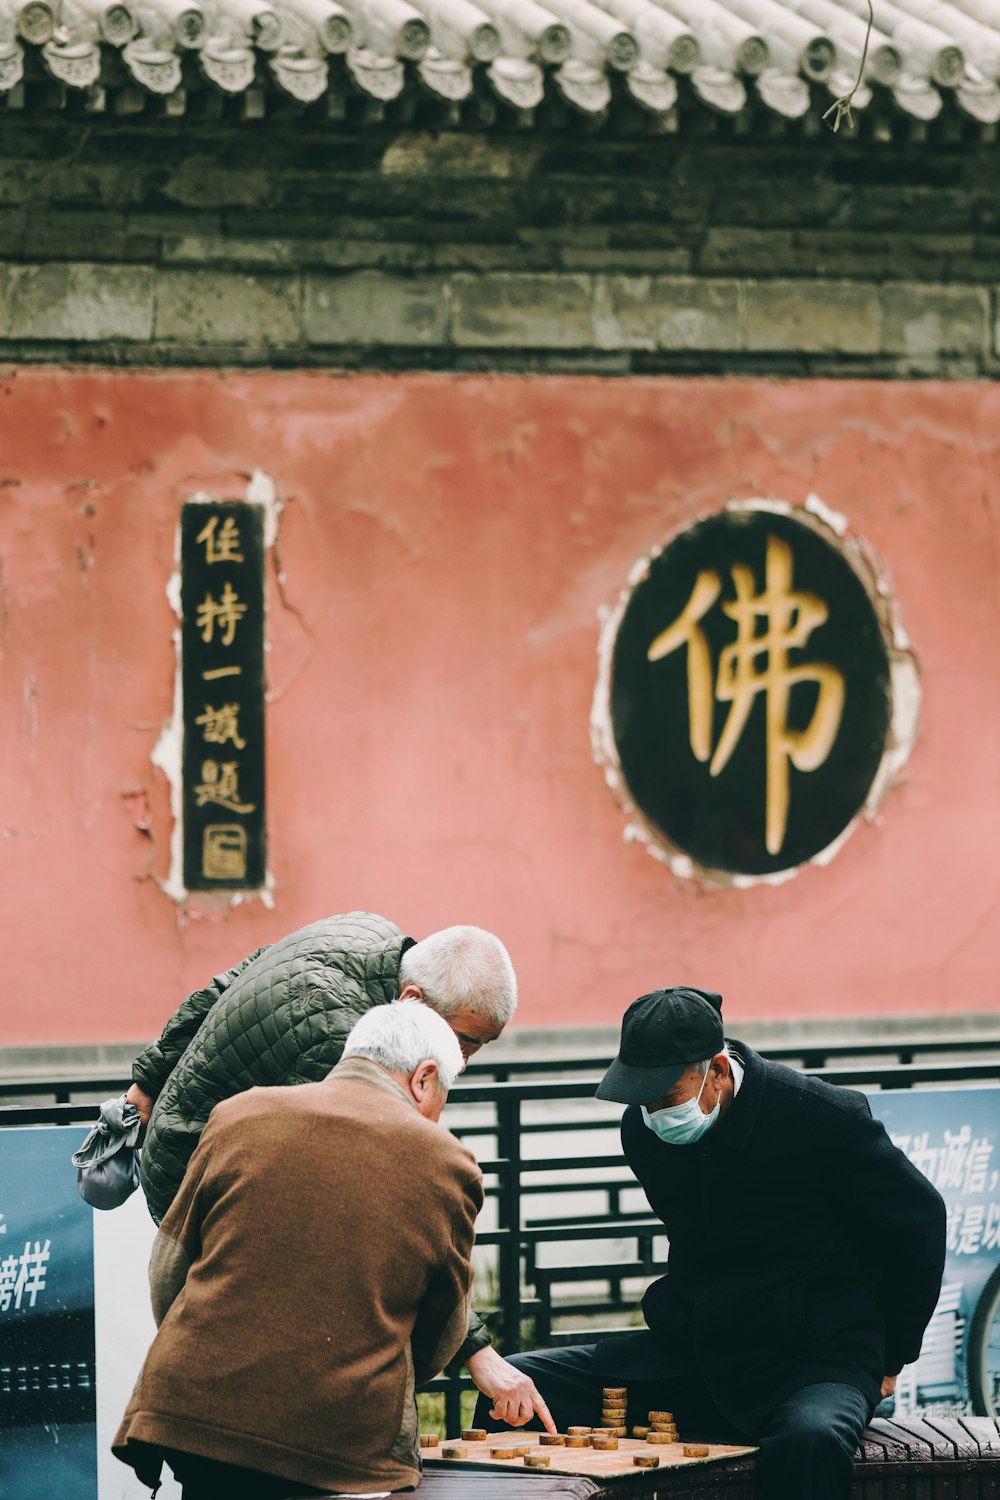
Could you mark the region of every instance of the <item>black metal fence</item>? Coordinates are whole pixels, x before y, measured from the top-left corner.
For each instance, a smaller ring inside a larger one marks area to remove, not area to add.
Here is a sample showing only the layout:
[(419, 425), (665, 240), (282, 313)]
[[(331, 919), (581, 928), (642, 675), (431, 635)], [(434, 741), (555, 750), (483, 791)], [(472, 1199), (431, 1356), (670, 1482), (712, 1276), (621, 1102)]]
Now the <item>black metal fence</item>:
[[(480, 1306), (502, 1350), (519, 1349), (524, 1334), (537, 1345), (591, 1338), (638, 1319), (637, 1305), (642, 1286), (665, 1269), (666, 1246), (662, 1226), (648, 1209), (616, 1146), (617, 1108), (596, 1101), (593, 1093), (604, 1066), (596, 1059), (578, 1059), (475, 1062), (452, 1092), (445, 1121), (479, 1155), (487, 1200), (478, 1239)], [(886, 1042), (863, 1048), (845, 1046), (811, 1050), (768, 1048), (768, 1055), (838, 1084), (899, 1089), (946, 1083), (1000, 1082), (1000, 1045), (960, 1039), (919, 1044)], [(34, 1101), (0, 1107), (0, 1127), (89, 1123), (95, 1117), (94, 1101), (123, 1091), (122, 1077), (64, 1079), (48, 1083), (0, 1082), (0, 1098)], [(444, 1391), (448, 1432), (459, 1430), (461, 1393), (471, 1385), (465, 1373), (438, 1378), (428, 1389)], [(573, 1246), (573, 1260), (554, 1262), (548, 1258), (553, 1246)], [(584, 1333), (580, 1320), (592, 1320)], [(606, 1326), (594, 1330), (595, 1317)]]

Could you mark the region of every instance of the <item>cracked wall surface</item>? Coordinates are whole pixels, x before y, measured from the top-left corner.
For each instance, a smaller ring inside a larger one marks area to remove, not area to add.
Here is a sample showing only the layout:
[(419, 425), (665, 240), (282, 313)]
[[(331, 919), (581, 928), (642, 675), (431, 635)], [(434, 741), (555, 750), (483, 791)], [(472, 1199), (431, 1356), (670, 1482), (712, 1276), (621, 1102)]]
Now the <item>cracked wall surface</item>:
[[(994, 936), (1000, 903), (1000, 852), (992, 835), (1000, 808), (999, 392), (988, 384), (487, 377), (65, 371), (37, 368), (0, 379), (0, 650), (4, 752), (0, 760), (0, 891), (8, 932), (2, 1046), (115, 1042), (151, 1036), (186, 992), (257, 946), (327, 912), (365, 907), (385, 912), (416, 936), (458, 920), (493, 927), (508, 942), (522, 983), (522, 1025), (612, 1024), (635, 994), (682, 979), (721, 990), (734, 1031), (742, 1019), (933, 1016), (994, 1010)], [(880, 558), (921, 678), (919, 733), (892, 789), (833, 859), (782, 885), (694, 892), (627, 838), (628, 821), (593, 761), (588, 733), (601, 619), (637, 559), (695, 518), (737, 499), (778, 496), (799, 507), (812, 495), (846, 518)], [(151, 758), (174, 711), (176, 619), (168, 599), (179, 507), (194, 493), (245, 495), (259, 470), (283, 502), (280, 533), (268, 556), (268, 798), (273, 907), (204, 897), (169, 900), (172, 823), (169, 779)]]

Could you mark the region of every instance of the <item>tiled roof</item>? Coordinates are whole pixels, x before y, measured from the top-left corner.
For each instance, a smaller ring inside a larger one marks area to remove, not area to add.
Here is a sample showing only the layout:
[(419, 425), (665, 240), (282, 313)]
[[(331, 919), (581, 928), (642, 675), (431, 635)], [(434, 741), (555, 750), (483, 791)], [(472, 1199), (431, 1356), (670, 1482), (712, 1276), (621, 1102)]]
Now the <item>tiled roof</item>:
[[(410, 96), (435, 96), (459, 114), (466, 103), (477, 100), (482, 120), (504, 107), (529, 117), (546, 99), (560, 98), (584, 115), (599, 116), (622, 96), (670, 126), (679, 100), (694, 100), (721, 115), (740, 116), (758, 101), (777, 117), (797, 119), (851, 91), (859, 74), (869, 18), (868, 0), (128, 0), (0, 0), (0, 98), (16, 107), (35, 81), (51, 80), (90, 109), (141, 109), (156, 98), (166, 114), (183, 114), (192, 91), (209, 90), (241, 98), (247, 116), (263, 115), (276, 91), (304, 104), (322, 104), (336, 118), (359, 94), (381, 106)], [(960, 112), (988, 127), (1000, 120), (1000, 0), (874, 0), (875, 21), (853, 106), (860, 114), (877, 99), (919, 121), (932, 121), (952, 99)]]

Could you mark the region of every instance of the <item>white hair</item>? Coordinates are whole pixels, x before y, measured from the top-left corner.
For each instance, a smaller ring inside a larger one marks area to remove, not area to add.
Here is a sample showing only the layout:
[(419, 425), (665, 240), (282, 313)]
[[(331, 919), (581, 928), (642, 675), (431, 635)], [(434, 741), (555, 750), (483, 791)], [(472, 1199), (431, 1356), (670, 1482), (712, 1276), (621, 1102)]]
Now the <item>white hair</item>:
[(360, 1018), (349, 1034), (342, 1055), (367, 1058), (391, 1072), (409, 1077), (422, 1062), (429, 1060), (436, 1064), (441, 1087), (448, 1091), (464, 1067), (464, 1060), (458, 1039), (445, 1020), (420, 1001), (408, 1000), (374, 1006)]
[(724, 1042), (722, 1047), (708, 1058), (687, 1065), (685, 1071), (690, 1071), (696, 1068), (700, 1069), (703, 1077), (706, 1077), (711, 1063), (714, 1057), (720, 1055), (725, 1055), (727, 1059), (731, 1059), (732, 1055), (729, 1048), (728, 1042)]
[(504, 944), (493, 934), (476, 926), (460, 925), (441, 930), (418, 942), (404, 954), (400, 966), (400, 988), (412, 983), (419, 987), (427, 1004), (444, 1017), (452, 1017), (461, 1009), (468, 1009), (500, 1029), (511, 1019), (517, 1005), (517, 983), (512, 963)]

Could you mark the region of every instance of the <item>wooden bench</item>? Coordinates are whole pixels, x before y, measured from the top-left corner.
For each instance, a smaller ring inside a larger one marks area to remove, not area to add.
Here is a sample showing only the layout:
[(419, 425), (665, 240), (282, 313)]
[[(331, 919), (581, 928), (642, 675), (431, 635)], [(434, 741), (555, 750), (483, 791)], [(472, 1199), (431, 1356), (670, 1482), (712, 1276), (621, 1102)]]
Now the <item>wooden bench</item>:
[[(853, 1500), (1000, 1500), (1000, 1429), (993, 1420), (978, 1417), (875, 1419), (867, 1429), (857, 1455)], [(428, 1463), (418, 1492), (419, 1500), (568, 1500), (589, 1500), (601, 1494), (612, 1500), (652, 1500), (668, 1495), (680, 1500), (757, 1500), (756, 1457), (746, 1457), (707, 1467), (662, 1469), (607, 1479), (561, 1477), (539, 1473), (478, 1471)]]

